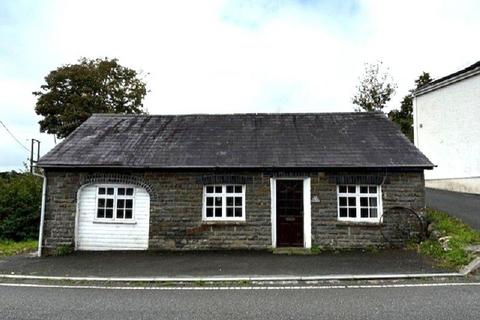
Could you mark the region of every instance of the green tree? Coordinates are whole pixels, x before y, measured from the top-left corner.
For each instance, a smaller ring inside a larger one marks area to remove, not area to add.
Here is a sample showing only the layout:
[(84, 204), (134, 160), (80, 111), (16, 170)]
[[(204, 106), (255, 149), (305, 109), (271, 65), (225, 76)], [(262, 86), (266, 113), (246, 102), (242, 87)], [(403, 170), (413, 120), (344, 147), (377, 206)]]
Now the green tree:
[(138, 72), (123, 66), (119, 64), (117, 59), (90, 59), (82, 58), (75, 64), (64, 65), (50, 72), (45, 78), (45, 84), (41, 85), (41, 90), (32, 93), (37, 97), (35, 112), (44, 118), (39, 121), (41, 131), (53, 134), (60, 138), (66, 137), (93, 113), (144, 113), (142, 101), (147, 92), (145, 82)]
[(27, 172), (23, 173), (11, 172), (2, 172), (0, 175), (0, 240), (12, 240), (17, 241), (34, 239), (38, 237), (38, 232), (40, 211), (42, 190), (42, 179)]
[(389, 119), (397, 124), (400, 128), (403, 133), (413, 142), (414, 137), (413, 124), (413, 92), (417, 89), (433, 81), (428, 72), (423, 72), (415, 82), (415, 89), (409, 91), (409, 93), (402, 99), (399, 111), (396, 109), (389, 112), (388, 115)]
[(353, 96), (352, 101), (357, 106), (355, 110), (359, 112), (364, 111), (370, 112), (375, 111), (382, 111), (395, 92), (397, 86), (390, 75), (387, 67), (384, 71), (383, 62), (380, 61), (372, 64), (368, 63), (365, 64), (365, 70), (363, 75), (360, 79), (356, 94)]

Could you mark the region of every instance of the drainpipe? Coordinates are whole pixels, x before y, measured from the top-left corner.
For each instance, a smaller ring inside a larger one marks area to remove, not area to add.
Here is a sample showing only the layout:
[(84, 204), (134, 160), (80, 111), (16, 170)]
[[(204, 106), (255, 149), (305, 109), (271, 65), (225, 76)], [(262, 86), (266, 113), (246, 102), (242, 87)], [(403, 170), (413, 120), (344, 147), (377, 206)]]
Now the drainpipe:
[(41, 205), (40, 222), (39, 231), (39, 235), (38, 252), (37, 250), (38, 257), (41, 257), (42, 251), (43, 231), (44, 221), (45, 211), (46, 193), (47, 181), (47, 177), (41, 174), (36, 173), (33, 171), (32, 173), (37, 176), (43, 178), (42, 195)]

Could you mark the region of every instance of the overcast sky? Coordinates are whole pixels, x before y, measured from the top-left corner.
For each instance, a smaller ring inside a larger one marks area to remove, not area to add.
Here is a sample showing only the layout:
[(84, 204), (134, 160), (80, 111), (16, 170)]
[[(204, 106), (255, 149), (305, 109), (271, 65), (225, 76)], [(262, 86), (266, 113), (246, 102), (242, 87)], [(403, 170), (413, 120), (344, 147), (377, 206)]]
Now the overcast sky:
[[(414, 81), (423, 70), (437, 78), (472, 64), (480, 59), (480, 1), (404, 1), (357, 1), (353, 0), (331, 1), (300, 0), (296, 1), (229, 0), (195, 1), (99, 1), (40, 1), (0, 0), (0, 119), (27, 148), (32, 137), (41, 140), (43, 153), (53, 146), (53, 136), (39, 133), (38, 118), (34, 112), (35, 100), (31, 93), (39, 88), (48, 72), (63, 64), (75, 62), (80, 57), (117, 57), (123, 65), (148, 73), (146, 80), (150, 91), (145, 100), (145, 106), (151, 114), (275, 112), (328, 112), (353, 111), (351, 99), (365, 62), (383, 61), (398, 84), (398, 90), (389, 107), (398, 107), (399, 101), (413, 85)], [(28, 156), (27, 152), (0, 126), (0, 171), (20, 168)]]

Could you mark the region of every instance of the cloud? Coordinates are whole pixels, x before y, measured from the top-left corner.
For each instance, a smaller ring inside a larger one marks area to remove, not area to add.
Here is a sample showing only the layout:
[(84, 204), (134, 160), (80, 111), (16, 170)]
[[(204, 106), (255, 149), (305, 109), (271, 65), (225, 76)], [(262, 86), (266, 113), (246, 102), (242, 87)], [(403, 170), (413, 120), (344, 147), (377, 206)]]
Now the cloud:
[[(62, 1), (41, 3), (10, 1), (0, 3), (0, 36), (7, 41), (0, 42), (0, 103), (1, 117), (22, 140), (40, 136), (44, 152), (53, 146), (52, 137), (38, 134), (37, 116), (33, 113), (34, 99), (30, 92), (38, 89), (47, 73), (61, 64), (72, 63), (80, 57), (118, 57), (122, 64), (148, 73), (147, 80), (150, 91), (144, 103), (151, 114), (187, 113), (274, 112), (325, 112), (353, 110), (351, 98), (365, 62), (383, 60), (400, 86), (390, 106), (396, 106), (403, 95), (412, 87), (414, 79), (423, 71), (429, 71), (436, 78), (479, 60), (480, 43), (475, 40), (480, 26), (479, 5), (476, 1), (439, 2), (431, 1), (270, 1), (112, 1)], [(21, 167), (21, 155), (15, 155), (14, 160), (6, 160), (5, 153), (16, 149), (15, 143), (0, 130), (0, 170), (17, 161)]]

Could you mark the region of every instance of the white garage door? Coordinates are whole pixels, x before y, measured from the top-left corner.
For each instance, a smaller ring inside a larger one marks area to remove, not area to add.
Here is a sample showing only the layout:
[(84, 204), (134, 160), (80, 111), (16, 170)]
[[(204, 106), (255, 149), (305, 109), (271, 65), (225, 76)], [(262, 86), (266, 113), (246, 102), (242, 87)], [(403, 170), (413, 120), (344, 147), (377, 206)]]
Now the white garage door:
[(144, 250), (148, 248), (149, 228), (150, 198), (148, 193), (145, 189), (130, 185), (106, 184), (97, 184), (83, 187), (80, 192), (76, 226), (76, 250)]

